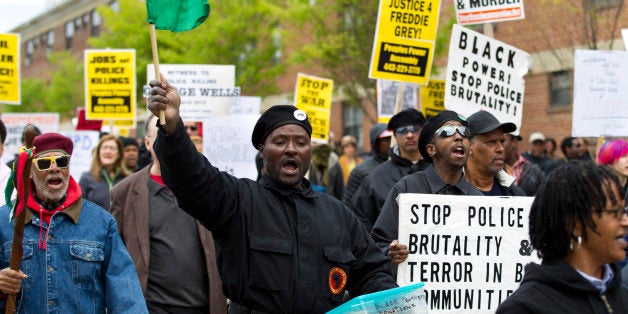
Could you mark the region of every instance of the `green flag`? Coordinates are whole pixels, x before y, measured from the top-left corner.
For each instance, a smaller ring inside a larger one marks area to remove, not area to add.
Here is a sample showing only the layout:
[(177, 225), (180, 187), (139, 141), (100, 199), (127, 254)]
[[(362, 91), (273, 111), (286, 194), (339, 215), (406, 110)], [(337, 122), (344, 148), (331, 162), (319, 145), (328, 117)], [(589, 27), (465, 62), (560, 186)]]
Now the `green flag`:
[(155, 24), (155, 29), (162, 30), (169, 30), (173, 32), (177, 32), (188, 31), (198, 26), (204, 22), (208, 16), (210, 11), (210, 7), (206, 0), (146, 0), (146, 3), (148, 16), (147, 20), (149, 24)]

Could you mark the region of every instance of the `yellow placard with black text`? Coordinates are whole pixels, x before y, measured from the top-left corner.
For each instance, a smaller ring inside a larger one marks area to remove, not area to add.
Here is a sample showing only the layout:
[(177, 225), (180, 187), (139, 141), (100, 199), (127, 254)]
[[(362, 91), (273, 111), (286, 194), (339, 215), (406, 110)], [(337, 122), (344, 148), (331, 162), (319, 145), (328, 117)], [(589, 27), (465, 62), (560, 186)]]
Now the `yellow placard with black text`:
[(441, 111), (445, 110), (444, 102), (445, 86), (445, 80), (429, 80), (427, 85), (421, 86), (421, 110), (426, 119), (433, 116), (437, 115)]
[(333, 80), (298, 73), (297, 82), (295, 90), (295, 106), (306, 113), (312, 126), (312, 141), (323, 143), (327, 143), (329, 139), (329, 131), (333, 86)]
[(425, 85), (428, 79), (432, 64), (440, 9), (440, 0), (380, 0), (377, 25), (372, 54), (369, 74), (369, 78), (399, 81)]
[(90, 49), (84, 51), (85, 69), (85, 88), (86, 118), (90, 120), (135, 120), (136, 95), (136, 82), (135, 49), (120, 49), (94, 50)]
[(11, 33), (9, 34), (0, 34), (0, 103), (19, 105), (21, 102), (21, 82), (20, 67), (20, 35)]

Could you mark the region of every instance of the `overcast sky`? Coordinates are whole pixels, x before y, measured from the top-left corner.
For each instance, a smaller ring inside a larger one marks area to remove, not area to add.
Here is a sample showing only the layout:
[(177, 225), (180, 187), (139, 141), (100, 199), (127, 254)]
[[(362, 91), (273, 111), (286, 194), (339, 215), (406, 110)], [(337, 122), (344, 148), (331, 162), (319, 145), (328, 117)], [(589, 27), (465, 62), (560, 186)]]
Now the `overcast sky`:
[(42, 13), (47, 9), (51, 8), (65, 0), (0, 0), (0, 33), (5, 33), (14, 28)]

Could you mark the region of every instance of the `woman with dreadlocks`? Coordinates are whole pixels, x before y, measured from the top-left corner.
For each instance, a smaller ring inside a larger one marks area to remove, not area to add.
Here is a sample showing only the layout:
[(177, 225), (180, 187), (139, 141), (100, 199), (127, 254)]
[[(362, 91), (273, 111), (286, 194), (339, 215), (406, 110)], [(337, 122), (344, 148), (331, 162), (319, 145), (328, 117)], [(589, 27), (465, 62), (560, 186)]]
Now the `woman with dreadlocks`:
[(628, 313), (628, 290), (621, 287), (621, 274), (616, 263), (624, 259), (627, 244), (623, 237), (627, 234), (628, 218), (621, 186), (617, 178), (609, 168), (591, 162), (573, 161), (552, 171), (541, 186), (532, 205), (529, 218), (529, 234), (532, 245), (542, 260), (542, 264), (530, 263), (525, 268), (525, 274), (518, 290), (499, 306), (496, 313)]

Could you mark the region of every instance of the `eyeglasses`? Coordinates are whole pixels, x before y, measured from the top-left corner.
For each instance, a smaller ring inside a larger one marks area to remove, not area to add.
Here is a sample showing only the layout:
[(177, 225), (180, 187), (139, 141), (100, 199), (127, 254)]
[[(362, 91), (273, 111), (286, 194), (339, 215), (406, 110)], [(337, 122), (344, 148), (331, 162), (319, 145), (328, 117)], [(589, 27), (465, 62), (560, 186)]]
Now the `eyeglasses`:
[(185, 126), (186, 129), (190, 129), (192, 131), (197, 131), (197, 126)]
[(620, 208), (619, 208), (611, 210), (602, 210), (603, 213), (610, 213), (614, 215), (616, 219), (620, 220), (622, 219), (624, 215), (628, 215), (628, 207), (622, 207)]
[(46, 171), (51, 167), (53, 162), (60, 168), (67, 168), (69, 165), (70, 155), (62, 155), (60, 156), (52, 156), (36, 158), (33, 159), (33, 162), (39, 171)]
[(458, 126), (450, 125), (445, 125), (436, 130), (436, 131), (432, 139), (431, 143), (434, 143), (434, 141), (437, 136), (446, 137), (450, 137), (454, 135), (457, 130), (459, 134), (464, 137), (468, 137), (469, 135), (469, 131), (467, 127), (462, 125)]
[(399, 127), (395, 129), (395, 133), (400, 135), (403, 136), (407, 135), (409, 133), (417, 134), (421, 129), (421, 127), (417, 125), (411, 125), (409, 126)]

